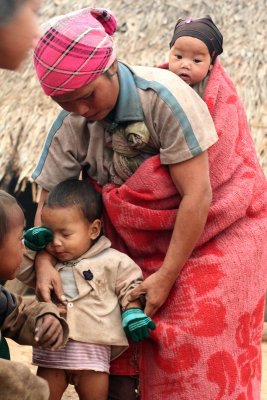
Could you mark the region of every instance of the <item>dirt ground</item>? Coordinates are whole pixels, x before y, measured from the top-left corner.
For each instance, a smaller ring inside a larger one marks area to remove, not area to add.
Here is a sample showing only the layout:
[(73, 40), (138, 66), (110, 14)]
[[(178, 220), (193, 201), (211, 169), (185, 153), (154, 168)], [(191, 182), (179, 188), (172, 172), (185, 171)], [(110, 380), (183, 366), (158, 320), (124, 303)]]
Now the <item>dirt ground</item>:
[[(36, 367), (31, 364), (31, 347), (27, 346), (21, 346), (10, 340), (8, 340), (10, 348), (12, 360), (22, 362), (30, 367), (31, 371), (35, 373)], [(263, 358), (263, 369), (262, 378), (263, 376), (262, 385), (262, 393), (261, 400), (267, 400), (267, 341), (264, 341), (262, 345), (263, 353), (262, 352)], [(73, 388), (73, 386), (69, 386), (67, 390), (63, 395), (62, 400), (77, 400), (78, 396)]]

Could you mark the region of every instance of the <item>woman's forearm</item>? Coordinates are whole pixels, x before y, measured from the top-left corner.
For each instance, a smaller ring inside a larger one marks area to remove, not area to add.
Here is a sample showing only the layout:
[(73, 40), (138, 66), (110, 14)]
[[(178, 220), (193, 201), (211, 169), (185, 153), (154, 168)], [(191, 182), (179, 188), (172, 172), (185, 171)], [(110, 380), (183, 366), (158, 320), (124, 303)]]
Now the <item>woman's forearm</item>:
[(178, 210), (171, 239), (161, 270), (174, 280), (175, 280), (180, 273), (186, 261), (190, 256), (204, 228), (207, 218), (212, 198), (212, 192), (209, 175), (208, 154), (205, 152), (186, 162), (169, 166), (171, 177), (177, 189), (181, 196), (181, 201)]
[(203, 231), (207, 218), (211, 201), (211, 194), (208, 192), (200, 198), (194, 195), (188, 195), (184, 196), (180, 204), (177, 214), (173, 232), (169, 246), (163, 263), (161, 269), (168, 276), (175, 281), (179, 275), (185, 263), (190, 256), (199, 238)]
[(40, 226), (41, 224), (41, 213), (43, 206), (45, 200), (49, 192), (44, 189), (42, 189), (36, 212), (35, 216), (34, 225), (36, 226)]

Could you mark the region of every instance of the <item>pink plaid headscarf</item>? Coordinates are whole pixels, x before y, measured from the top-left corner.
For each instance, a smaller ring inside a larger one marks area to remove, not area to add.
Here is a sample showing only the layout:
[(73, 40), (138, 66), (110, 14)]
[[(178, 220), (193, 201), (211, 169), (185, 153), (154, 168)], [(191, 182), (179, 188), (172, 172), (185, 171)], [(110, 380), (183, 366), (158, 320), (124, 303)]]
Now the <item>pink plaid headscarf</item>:
[(112, 37), (117, 27), (117, 22), (113, 15), (106, 9), (84, 8), (84, 9), (59, 17), (57, 17), (48, 22), (48, 26), (45, 32), (40, 39), (34, 51), (34, 65), (42, 88), (48, 96), (58, 95), (73, 91), (91, 82), (101, 75), (109, 68), (116, 58), (116, 54)]

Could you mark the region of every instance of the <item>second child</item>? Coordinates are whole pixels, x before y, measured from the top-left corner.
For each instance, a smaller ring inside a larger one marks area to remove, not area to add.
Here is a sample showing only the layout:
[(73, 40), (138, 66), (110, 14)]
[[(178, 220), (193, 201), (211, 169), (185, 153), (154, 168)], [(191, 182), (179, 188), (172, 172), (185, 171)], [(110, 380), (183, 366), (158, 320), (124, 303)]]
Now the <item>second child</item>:
[[(66, 322), (59, 315), (57, 308), (52, 303), (38, 302), (34, 299), (18, 296), (10, 292), (0, 284), (0, 339), (6, 337), (10, 338), (23, 345), (41, 346), (43, 348), (57, 349), (67, 341), (68, 329)], [(4, 280), (11, 280), (15, 278), (23, 258), (24, 248), (22, 241), (23, 230), (25, 222), (23, 212), (14, 197), (0, 189), (0, 278)], [(47, 384), (41, 379), (32, 374), (29, 368), (21, 363), (0, 359), (0, 400), (12, 399), (13, 400), (47, 400), (49, 395)], [(3, 340), (0, 345), (3, 346)]]
[(223, 36), (209, 15), (205, 17), (196, 19), (188, 18), (184, 20), (180, 18), (176, 23), (170, 44), (169, 63), (169, 70), (173, 72), (188, 84), (202, 97), (211, 71), (214, 65), (216, 59), (223, 51)]

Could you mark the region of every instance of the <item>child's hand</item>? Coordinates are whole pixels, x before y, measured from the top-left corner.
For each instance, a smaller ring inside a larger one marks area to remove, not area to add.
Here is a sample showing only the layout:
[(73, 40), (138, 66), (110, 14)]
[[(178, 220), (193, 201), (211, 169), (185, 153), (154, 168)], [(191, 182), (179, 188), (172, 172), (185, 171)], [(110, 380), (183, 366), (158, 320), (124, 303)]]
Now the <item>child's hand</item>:
[(62, 318), (66, 318), (67, 310), (67, 309), (66, 305), (61, 303), (57, 303), (56, 305), (58, 309), (59, 313)]
[(150, 329), (155, 331), (156, 326), (152, 319), (145, 314), (140, 308), (129, 308), (122, 312), (122, 325), (125, 332), (127, 336), (131, 338), (132, 341), (136, 343), (150, 336)]
[(61, 347), (63, 343), (63, 329), (61, 324), (59, 320), (54, 316), (50, 314), (47, 314), (38, 318), (36, 323), (35, 330), (35, 340), (40, 347), (53, 349), (55, 350)]

